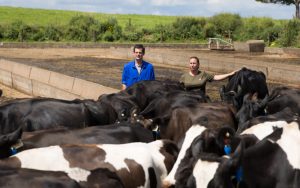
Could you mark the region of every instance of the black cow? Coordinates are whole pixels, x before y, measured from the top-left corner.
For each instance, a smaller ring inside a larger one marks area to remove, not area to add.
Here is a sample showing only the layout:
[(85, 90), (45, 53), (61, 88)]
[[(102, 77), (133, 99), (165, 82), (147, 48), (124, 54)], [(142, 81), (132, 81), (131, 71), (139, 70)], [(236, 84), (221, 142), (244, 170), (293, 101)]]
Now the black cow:
[(279, 188), (283, 187), (296, 188), (300, 187), (300, 159), (299, 155), (300, 147), (300, 128), (298, 123), (293, 122), (288, 125), (278, 129), (255, 145), (245, 148), (244, 147), (243, 141), (231, 158), (227, 159), (223, 159), (214, 177), (214, 179), (211, 183), (211, 187), (233, 187), (231, 177), (241, 166), (242, 172), (242, 182), (249, 188), (259, 187), (270, 188)]
[(171, 116), (162, 116), (162, 118), (157, 118), (153, 120), (154, 123), (158, 123), (160, 130), (160, 137), (166, 139), (170, 139), (176, 142), (180, 145), (183, 137), (186, 131), (194, 124), (199, 124), (205, 127), (210, 128), (230, 127), (236, 130), (237, 126), (235, 119), (235, 112), (233, 108), (229, 104), (217, 103), (199, 103), (192, 107), (186, 107), (176, 108), (172, 111)]
[(245, 96), (243, 104), (241, 108), (236, 115), (237, 120), (238, 118), (239, 124), (241, 124), (245, 122), (249, 119), (259, 116), (261, 116), (271, 114), (282, 111), (284, 108), (289, 107), (294, 114), (300, 114), (300, 91), (299, 89), (295, 89), (284, 87), (277, 87), (271, 92), (270, 96), (266, 96), (263, 100), (258, 100), (254, 97), (249, 97)]
[(300, 119), (298, 115), (291, 110), (291, 108), (287, 107), (282, 110), (276, 113), (263, 116), (259, 116), (251, 119), (243, 123), (240, 123), (238, 127), (237, 134), (239, 134), (243, 132), (245, 130), (255, 125), (260, 124), (266, 122), (284, 121), (289, 123), (293, 121), (296, 121)]
[(144, 128), (138, 124), (132, 124), (123, 122), (123, 123), (111, 125), (103, 126), (96, 126), (79, 129), (70, 130), (64, 127), (52, 130), (47, 130), (32, 132), (29, 133), (30, 136), (23, 135), (24, 137), (22, 140), (24, 146), (18, 151), (22, 151), (27, 149), (43, 147), (54, 145), (71, 144), (123, 144), (133, 142), (143, 142), (148, 143), (154, 141), (153, 137), (152, 132)]
[(136, 98), (123, 92), (117, 92), (119, 93), (105, 94), (99, 96), (98, 101), (103, 104), (111, 106), (115, 111), (115, 112), (117, 115), (117, 121), (120, 122), (129, 121), (132, 116), (133, 118), (133, 114), (136, 113), (138, 113), (140, 110), (139, 106), (137, 104)]
[(279, 87), (274, 89), (268, 98), (268, 100), (266, 106), (266, 112), (270, 114), (280, 111), (286, 107), (290, 107), (293, 112), (300, 114), (300, 89), (284, 87)]
[(266, 77), (264, 73), (263, 72), (259, 72), (245, 68), (242, 68), (242, 69), (229, 78), (229, 81), (227, 85), (222, 87), (220, 90), (220, 95), (222, 100), (226, 102), (231, 103), (239, 110), (241, 107), (243, 102), (243, 98), (246, 94), (250, 93), (251, 94), (257, 93), (258, 100), (259, 99), (263, 99), (267, 94), (268, 96), (268, 88), (266, 82)]
[(164, 92), (168, 92), (176, 90), (178, 90), (185, 91), (184, 87), (181, 83), (173, 81), (161, 81), (154, 80), (150, 81), (142, 81), (135, 84), (127, 88), (123, 91), (122, 92), (134, 97), (137, 103), (140, 108), (140, 110), (143, 110), (153, 99), (161, 96)]
[(144, 123), (146, 128), (149, 128), (147, 124), (145, 122), (149, 119), (154, 119), (162, 117), (160, 116), (170, 117), (173, 109), (183, 107), (193, 107), (200, 103), (204, 102), (208, 102), (208, 100), (204, 94), (197, 93), (190, 91), (191, 92), (176, 90), (178, 91), (172, 91), (162, 94), (160, 97), (153, 99), (145, 109), (139, 113), (139, 115), (135, 117), (135, 121), (142, 122)]
[(102, 104), (100, 102), (91, 100), (75, 100), (71, 101), (48, 98), (32, 98), (30, 99), (24, 99), (14, 100), (1, 105), (0, 108), (0, 134), (3, 135), (12, 132), (20, 127), (25, 131), (32, 131), (53, 128), (59, 126), (64, 126), (70, 128), (79, 128), (96, 125), (103, 125), (113, 123), (116, 121), (117, 117), (114, 110), (108, 105)]

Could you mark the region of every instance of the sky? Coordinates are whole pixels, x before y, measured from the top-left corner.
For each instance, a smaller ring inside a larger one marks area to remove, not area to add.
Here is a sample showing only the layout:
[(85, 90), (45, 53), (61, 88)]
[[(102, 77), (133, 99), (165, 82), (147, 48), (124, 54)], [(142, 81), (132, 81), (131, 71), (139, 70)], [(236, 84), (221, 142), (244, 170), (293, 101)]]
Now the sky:
[(0, 6), (8, 6), (30, 8), (52, 9), (63, 10), (73, 10), (85, 12), (93, 12), (119, 14), (137, 14), (158, 15), (181, 16), (198, 16), (209, 17), (219, 13), (233, 13), (238, 14), (243, 17), (250, 17), (254, 16), (259, 17), (269, 17), (275, 19), (291, 19), (295, 14), (295, 6), (290, 4), (290, 6), (278, 4), (268, 4), (256, 2), (255, 0), (0, 0)]

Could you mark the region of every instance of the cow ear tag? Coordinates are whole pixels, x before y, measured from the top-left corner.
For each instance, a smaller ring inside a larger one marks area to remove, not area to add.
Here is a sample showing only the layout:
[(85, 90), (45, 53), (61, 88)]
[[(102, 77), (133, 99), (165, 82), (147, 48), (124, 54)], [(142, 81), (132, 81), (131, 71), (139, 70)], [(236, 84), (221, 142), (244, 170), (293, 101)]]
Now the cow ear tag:
[(229, 155), (231, 152), (231, 148), (229, 144), (228, 146), (229, 141), (230, 140), (228, 140), (230, 136), (229, 132), (226, 132), (225, 136), (226, 138), (224, 140), (225, 145), (224, 146), (224, 151), (226, 155)]
[(231, 147), (228, 145), (224, 145), (224, 151), (226, 155), (229, 155), (231, 152)]
[(11, 148), (10, 149), (11, 155), (15, 155), (17, 153), (17, 149), (13, 147)]

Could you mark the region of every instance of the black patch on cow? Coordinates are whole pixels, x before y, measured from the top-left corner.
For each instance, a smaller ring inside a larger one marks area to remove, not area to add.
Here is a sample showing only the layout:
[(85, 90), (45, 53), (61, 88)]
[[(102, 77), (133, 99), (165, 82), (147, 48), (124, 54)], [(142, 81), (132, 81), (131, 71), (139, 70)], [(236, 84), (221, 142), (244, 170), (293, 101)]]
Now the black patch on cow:
[(116, 173), (109, 170), (105, 168), (97, 168), (99, 169), (92, 170), (90, 175), (88, 176), (87, 181), (82, 184), (83, 187), (92, 187), (109, 188), (123, 188), (124, 186), (120, 178)]
[(149, 177), (150, 183), (150, 188), (156, 188), (157, 186), (157, 182), (156, 175), (155, 171), (153, 167), (149, 167), (151, 168), (148, 168)]
[(167, 140), (163, 140), (163, 146), (164, 147), (160, 148), (159, 152), (165, 157), (164, 162), (165, 165), (168, 173), (170, 172), (173, 166), (176, 161), (179, 151), (178, 147), (177, 146), (174, 142)]
[(273, 131), (274, 129), (273, 133), (266, 137), (266, 138), (270, 138), (275, 142), (280, 139), (283, 132), (283, 128), (279, 128), (273, 127)]
[(11, 157), (6, 159), (0, 160), (0, 171), (3, 168), (21, 168), (21, 161), (16, 157)]
[(43, 171), (31, 169), (5, 169), (1, 168), (0, 173), (0, 187), (18, 188), (22, 187), (23, 188), (36, 188), (40, 187), (47, 188), (77, 188), (81, 187), (76, 181), (71, 179), (66, 173), (57, 171)]
[(95, 145), (90, 144), (92, 145), (65, 145), (60, 147), (62, 148), (64, 155), (65, 159), (70, 163), (70, 168), (78, 167), (87, 170), (92, 170), (98, 168), (107, 168), (112, 171), (116, 171), (116, 170), (113, 166), (113, 164), (111, 164), (104, 162), (106, 157), (106, 152), (100, 148)]
[(129, 170), (129, 171), (125, 168), (123, 168), (117, 171), (117, 173), (122, 180), (123, 183), (126, 188), (133, 188), (141, 186), (143, 187), (145, 184), (146, 179), (145, 175), (146, 176), (142, 166), (135, 161), (130, 159), (125, 159), (124, 162), (126, 163)]

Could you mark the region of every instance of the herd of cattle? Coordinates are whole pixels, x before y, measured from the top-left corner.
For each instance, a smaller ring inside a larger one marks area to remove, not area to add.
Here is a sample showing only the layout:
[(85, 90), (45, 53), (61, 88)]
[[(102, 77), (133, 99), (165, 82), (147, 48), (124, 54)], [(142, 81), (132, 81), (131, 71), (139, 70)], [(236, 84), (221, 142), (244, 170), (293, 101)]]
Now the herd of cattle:
[(0, 104), (0, 187), (90, 187), (113, 188), (123, 187), (127, 188), (146, 187), (152, 188), (169, 187), (190, 188), (194, 187), (225, 188), (237, 187), (258, 188), (300, 188), (300, 182), (300, 104), (300, 90), (286, 87), (278, 87), (269, 92), (264, 73), (244, 68), (228, 79), (228, 84), (220, 89), (221, 101), (210, 101), (208, 97), (198, 91), (186, 91), (180, 83), (169, 81), (142, 81), (118, 93), (102, 95), (96, 100), (63, 100), (47, 98), (14, 99)]

